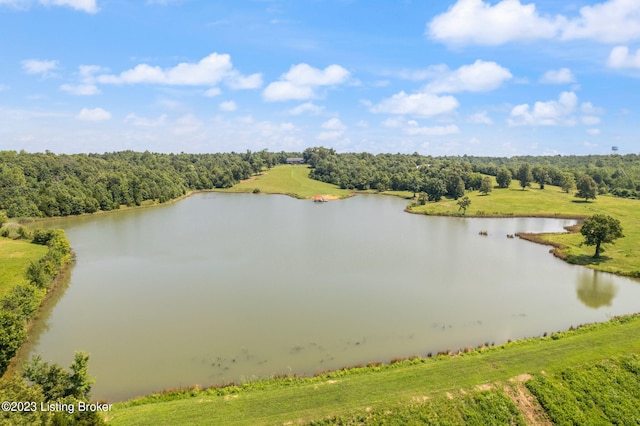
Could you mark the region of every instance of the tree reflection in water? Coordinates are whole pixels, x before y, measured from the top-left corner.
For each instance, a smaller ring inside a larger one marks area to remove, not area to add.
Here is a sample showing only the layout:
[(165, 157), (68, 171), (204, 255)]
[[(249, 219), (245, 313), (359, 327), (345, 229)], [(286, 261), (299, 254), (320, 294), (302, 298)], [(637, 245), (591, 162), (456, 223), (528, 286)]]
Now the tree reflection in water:
[(577, 297), (587, 306), (596, 309), (605, 306), (611, 306), (612, 301), (616, 294), (618, 289), (616, 285), (614, 284), (610, 274), (592, 270), (586, 270), (580, 274), (577, 286)]

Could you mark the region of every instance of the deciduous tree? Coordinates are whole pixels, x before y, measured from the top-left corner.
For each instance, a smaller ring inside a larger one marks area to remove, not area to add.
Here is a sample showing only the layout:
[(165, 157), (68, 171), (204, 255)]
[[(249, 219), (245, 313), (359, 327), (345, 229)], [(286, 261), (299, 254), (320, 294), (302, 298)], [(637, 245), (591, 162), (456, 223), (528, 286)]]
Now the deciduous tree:
[(593, 257), (598, 258), (602, 250), (601, 245), (605, 243), (612, 243), (615, 239), (623, 237), (620, 221), (610, 216), (601, 214), (595, 214), (585, 220), (581, 229), (581, 233), (585, 238), (584, 244), (589, 245), (595, 245), (596, 247)]

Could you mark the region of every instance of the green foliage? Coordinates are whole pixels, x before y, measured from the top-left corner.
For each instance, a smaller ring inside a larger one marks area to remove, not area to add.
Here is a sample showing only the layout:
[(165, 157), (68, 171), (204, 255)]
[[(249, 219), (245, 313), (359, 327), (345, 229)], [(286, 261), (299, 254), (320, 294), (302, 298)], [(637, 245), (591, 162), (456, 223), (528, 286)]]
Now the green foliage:
[(51, 401), (64, 399), (68, 397), (72, 397), (81, 400), (88, 400), (91, 385), (94, 381), (88, 377), (88, 364), (89, 356), (81, 352), (76, 352), (74, 362), (70, 365), (71, 372), (68, 372), (57, 364), (52, 364), (43, 361), (40, 355), (35, 356), (23, 366), (23, 377), (33, 383), (41, 387), (45, 397), (45, 401)]
[(29, 386), (19, 378), (15, 377), (0, 380), (0, 401), (27, 401), (36, 403), (37, 409), (32, 411), (0, 411), (0, 425), (24, 426), (43, 425), (47, 425), (49, 420), (49, 413), (45, 411), (40, 410), (40, 402), (45, 400), (41, 390), (38, 386)]
[(539, 184), (540, 189), (544, 189), (546, 183), (550, 183), (550, 178), (549, 173), (547, 167), (541, 166), (534, 166), (531, 171), (534, 181)]
[(561, 175), (560, 185), (564, 192), (568, 193), (574, 189), (576, 188), (576, 184), (575, 177), (573, 173), (567, 172), (562, 172)]
[(435, 202), (440, 201), (446, 192), (447, 189), (445, 184), (442, 179), (436, 178), (427, 178), (424, 189), (429, 201), (433, 201)]
[(518, 180), (520, 185), (523, 190), (530, 185), (533, 178), (530, 165), (527, 163), (522, 163), (518, 169), (516, 176)]
[(504, 167), (498, 171), (498, 172), (496, 176), (496, 180), (499, 187), (502, 188), (507, 188), (510, 186), (512, 179), (512, 174), (510, 170)]
[(4, 224), (8, 222), (8, 216), (5, 210), (0, 210), (0, 228), (2, 228)]
[(486, 176), (482, 178), (479, 190), (482, 194), (487, 195), (493, 190), (493, 183), (491, 178), (487, 176)]
[(611, 243), (616, 239), (624, 237), (620, 221), (608, 215), (601, 214), (597, 214), (585, 219), (580, 232), (585, 238), (584, 244), (591, 246), (592, 245), (596, 246), (595, 254), (592, 256), (595, 258), (599, 257), (600, 252), (602, 251), (601, 244), (606, 243)]
[(585, 199), (586, 202), (589, 199), (596, 199), (596, 195), (598, 191), (598, 186), (594, 179), (588, 175), (584, 174), (579, 177), (577, 184), (577, 190), (576, 197)]
[(550, 376), (537, 376), (525, 384), (534, 395), (555, 424), (586, 424), (599, 425), (622, 424), (638, 424), (640, 420), (640, 359), (634, 354), (603, 361), (578, 368), (568, 368), (557, 374)]
[(468, 196), (464, 196), (463, 198), (459, 199), (457, 203), (459, 207), (460, 208), (458, 209), (463, 211), (463, 215), (466, 214), (466, 210), (467, 210), (471, 203), (471, 201)]
[(17, 313), (10, 311), (0, 310), (0, 372), (4, 372), (9, 364), (9, 362), (19, 347), (26, 338), (27, 336), (25, 320)]

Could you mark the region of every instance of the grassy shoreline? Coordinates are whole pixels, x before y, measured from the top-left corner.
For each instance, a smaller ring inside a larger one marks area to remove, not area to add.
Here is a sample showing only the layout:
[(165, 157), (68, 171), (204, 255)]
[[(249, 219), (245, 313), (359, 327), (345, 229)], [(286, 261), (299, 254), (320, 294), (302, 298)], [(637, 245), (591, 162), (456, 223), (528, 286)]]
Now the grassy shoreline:
[(511, 378), (524, 374), (535, 376), (557, 373), (568, 367), (576, 367), (623, 354), (640, 354), (640, 314), (614, 318), (608, 322), (583, 326), (573, 330), (556, 333), (543, 337), (525, 339), (489, 348), (482, 348), (451, 356), (439, 356), (432, 358), (419, 358), (387, 364), (340, 370), (309, 378), (277, 378), (222, 388), (181, 390), (173, 393), (153, 395), (115, 405), (109, 416), (109, 423), (116, 425), (159, 424), (282, 424), (289, 422), (296, 424), (340, 416), (351, 416), (363, 414), (370, 410), (393, 410), (414, 402), (416, 397), (426, 400), (442, 397), (448, 393), (457, 394), (495, 383), (505, 383)]

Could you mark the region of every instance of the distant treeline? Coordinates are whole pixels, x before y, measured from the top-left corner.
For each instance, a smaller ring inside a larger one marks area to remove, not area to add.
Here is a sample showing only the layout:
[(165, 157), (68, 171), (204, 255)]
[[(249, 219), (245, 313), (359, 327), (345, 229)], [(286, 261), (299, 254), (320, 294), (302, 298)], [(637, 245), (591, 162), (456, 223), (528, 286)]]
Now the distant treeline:
[(389, 154), (349, 153), (337, 154), (332, 148), (316, 147), (304, 151), (303, 156), (308, 164), (313, 168), (310, 175), (313, 179), (335, 184), (345, 189), (370, 190), (405, 190), (415, 192), (428, 192), (429, 187), (436, 185), (444, 188), (444, 195), (457, 198), (466, 190), (476, 190), (480, 188), (483, 175), (491, 175), (497, 177), (501, 174), (517, 180), (520, 167), (524, 164), (528, 164), (532, 173), (532, 181), (543, 187), (548, 184), (567, 187), (567, 181), (578, 182), (581, 176), (588, 175), (597, 183), (599, 194), (609, 193), (621, 197), (640, 198), (640, 156), (635, 154), (623, 155), (555, 156), (523, 156), (506, 158), (462, 156), (450, 157), (438, 157), (424, 156), (417, 154)]
[(217, 188), (228, 188), (262, 170), (284, 162), (289, 157), (299, 157), (301, 153), (271, 153), (267, 151), (239, 153), (205, 154), (164, 154), (145, 152), (141, 153), (128, 151), (100, 154), (57, 155), (53, 153), (32, 153), (9, 151), (0, 151), (0, 211), (4, 209), (9, 217), (42, 217), (74, 215), (117, 209), (122, 205), (130, 206), (141, 205), (144, 201), (151, 200), (161, 203), (179, 197), (189, 191)]

